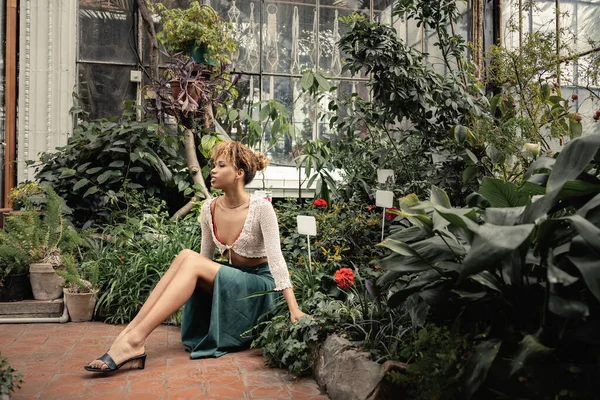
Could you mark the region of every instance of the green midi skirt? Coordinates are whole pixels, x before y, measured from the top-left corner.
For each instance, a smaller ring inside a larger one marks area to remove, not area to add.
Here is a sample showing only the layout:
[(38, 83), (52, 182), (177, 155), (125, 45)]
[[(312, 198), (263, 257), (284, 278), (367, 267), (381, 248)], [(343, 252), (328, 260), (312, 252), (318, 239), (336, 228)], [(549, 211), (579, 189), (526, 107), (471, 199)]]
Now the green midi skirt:
[(269, 291), (275, 289), (275, 284), (267, 263), (251, 268), (239, 267), (224, 262), (216, 274), (212, 296), (198, 288), (184, 306), (181, 329), (182, 342), (190, 353), (192, 359), (212, 357), (219, 357), (229, 352), (248, 348), (253, 339), (249, 334), (242, 338), (242, 333), (252, 329), (257, 323), (260, 317), (268, 311), (276, 302), (278, 293), (273, 292), (268, 294), (246, 298), (254, 293)]

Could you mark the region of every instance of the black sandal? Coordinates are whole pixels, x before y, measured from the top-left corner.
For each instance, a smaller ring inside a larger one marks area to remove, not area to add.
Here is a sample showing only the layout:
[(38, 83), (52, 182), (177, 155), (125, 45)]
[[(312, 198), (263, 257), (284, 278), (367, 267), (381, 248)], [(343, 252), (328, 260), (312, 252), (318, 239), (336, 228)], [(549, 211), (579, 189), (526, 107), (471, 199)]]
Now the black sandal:
[(117, 365), (109, 354), (105, 352), (105, 354), (97, 359), (105, 363), (109, 368), (96, 368), (89, 365), (85, 366), (84, 369), (91, 372), (108, 373), (116, 371), (126, 364), (134, 361), (139, 360), (138, 369), (144, 369), (145, 365), (146, 357), (147, 357), (146, 353), (130, 358)]

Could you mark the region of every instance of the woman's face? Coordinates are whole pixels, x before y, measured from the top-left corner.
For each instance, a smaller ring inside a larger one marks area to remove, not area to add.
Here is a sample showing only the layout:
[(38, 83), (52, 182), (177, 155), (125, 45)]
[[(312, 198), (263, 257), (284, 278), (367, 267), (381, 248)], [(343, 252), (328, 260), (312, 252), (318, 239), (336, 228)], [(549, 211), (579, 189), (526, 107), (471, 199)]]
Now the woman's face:
[(214, 166), (211, 170), (211, 184), (213, 188), (218, 189), (225, 189), (230, 186), (236, 183), (236, 178), (239, 179), (238, 174), (238, 170), (236, 170), (232, 164), (226, 161), (225, 157), (221, 156), (222, 157), (217, 158)]

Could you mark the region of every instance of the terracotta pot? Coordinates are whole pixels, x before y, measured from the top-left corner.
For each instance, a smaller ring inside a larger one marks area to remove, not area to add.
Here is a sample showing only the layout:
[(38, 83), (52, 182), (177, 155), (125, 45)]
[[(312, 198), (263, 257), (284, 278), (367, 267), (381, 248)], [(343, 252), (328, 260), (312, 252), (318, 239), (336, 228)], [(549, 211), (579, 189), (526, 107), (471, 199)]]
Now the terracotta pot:
[(63, 293), (63, 287), (65, 280), (57, 274), (51, 264), (45, 263), (35, 263), (30, 265), (30, 280), (34, 299), (39, 300), (53, 300), (61, 297)]
[[(181, 86), (179, 81), (177, 80), (172, 80), (168, 83), (170, 83), (173, 99), (176, 100), (179, 96), (181, 92)], [(189, 94), (191, 98), (195, 101), (199, 101), (198, 100), (200, 96), (200, 91), (194, 87), (189, 88)]]
[(96, 297), (97, 291), (90, 293), (73, 293), (68, 290), (64, 290), (65, 302), (70, 318), (72, 322), (78, 322), (91, 321), (93, 316), (97, 299)]

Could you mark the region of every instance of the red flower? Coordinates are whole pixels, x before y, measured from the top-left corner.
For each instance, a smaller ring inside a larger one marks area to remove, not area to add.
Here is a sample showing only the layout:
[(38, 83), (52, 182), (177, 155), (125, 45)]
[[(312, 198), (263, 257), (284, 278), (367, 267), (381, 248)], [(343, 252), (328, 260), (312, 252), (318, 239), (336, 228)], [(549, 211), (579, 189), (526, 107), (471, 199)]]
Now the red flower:
[(334, 275), (334, 279), (338, 286), (342, 289), (346, 290), (354, 285), (354, 276), (353, 271), (349, 268), (342, 268), (337, 270)]
[(271, 203), (272, 203), (272, 201), (271, 197), (267, 196), (263, 198), (265, 199)]
[(313, 203), (314, 206), (317, 207), (327, 207), (327, 203), (324, 199), (320, 198), (317, 198)]
[(376, 209), (376, 205), (368, 205), (368, 208), (367, 206), (368, 211), (370, 211), (374, 209), (375, 207)]
[(390, 210), (399, 210), (395, 207), (393, 207), (388, 209), (387, 209), (385, 213), (385, 217), (387, 221), (390, 221), (394, 219), (394, 218), (398, 215), (392, 212), (387, 211)]

